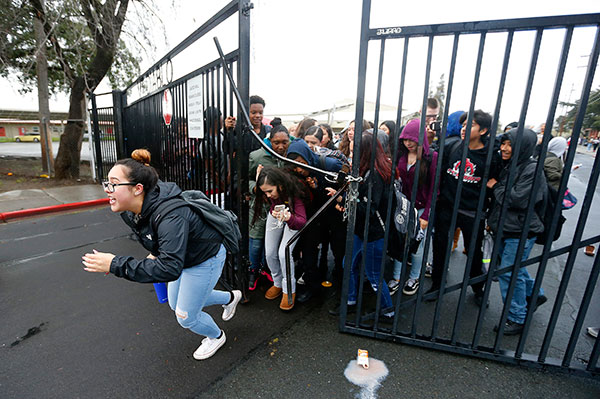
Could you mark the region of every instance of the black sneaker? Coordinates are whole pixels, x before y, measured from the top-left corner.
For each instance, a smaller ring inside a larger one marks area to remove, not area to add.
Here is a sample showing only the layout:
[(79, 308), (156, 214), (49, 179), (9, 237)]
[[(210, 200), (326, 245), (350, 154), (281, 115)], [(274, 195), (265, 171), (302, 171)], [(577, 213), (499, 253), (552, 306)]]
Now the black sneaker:
[(403, 289), (403, 294), (408, 295), (413, 295), (417, 292), (419, 285), (419, 280), (417, 279), (408, 279)]
[[(540, 306), (547, 302), (548, 298), (544, 295), (538, 295), (536, 303), (532, 311), (535, 312), (539, 306)], [(531, 297), (527, 296), (529, 297), (526, 297), (526, 300), (528, 308), (532, 307), (531, 306)]]
[(394, 295), (398, 290), (400, 287), (400, 282), (397, 280), (393, 279), (388, 282), (388, 287), (390, 294), (390, 295)]
[[(524, 328), (524, 324), (519, 323), (511, 321), (512, 320), (507, 320), (507, 321), (504, 326), (504, 330), (503, 334), (506, 335), (518, 335), (522, 333)], [(499, 328), (497, 324), (494, 328), (494, 332), (498, 332)]]

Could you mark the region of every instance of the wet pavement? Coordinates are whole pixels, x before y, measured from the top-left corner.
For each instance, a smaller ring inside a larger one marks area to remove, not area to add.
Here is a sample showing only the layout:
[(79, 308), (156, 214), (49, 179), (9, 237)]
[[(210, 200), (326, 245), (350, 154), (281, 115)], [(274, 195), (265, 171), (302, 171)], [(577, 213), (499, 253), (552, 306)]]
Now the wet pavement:
[(227, 344), (211, 359), (196, 362), (191, 355), (202, 339), (179, 327), (168, 305), (158, 303), (152, 285), (134, 283), (113, 277), (83, 272), (80, 255), (93, 249), (141, 257), (146, 254), (140, 245), (130, 239), (130, 233), (117, 215), (103, 208), (13, 221), (0, 226), (0, 311), (3, 321), (0, 332), (0, 398), (126, 397), (172, 398), (189, 397), (224, 398), (249, 397), (316, 397), (321, 398), (354, 397), (362, 391), (345, 379), (344, 370), (359, 348), (368, 349), (371, 357), (384, 361), (390, 371), (378, 392), (380, 398), (389, 398), (404, 395), (420, 398), (444, 397), (569, 397), (596, 398), (600, 396), (600, 380), (532, 370), (415, 347), (339, 333), (337, 318), (328, 315), (326, 310), (334, 304), (334, 298), (298, 307), (288, 314), (280, 311), (277, 304), (263, 299), (264, 285), (250, 295), (251, 302), (240, 306), (234, 319), (226, 323), (220, 320), (221, 308), (215, 307), (209, 311), (228, 336)]
[[(179, 326), (168, 304), (158, 304), (152, 285), (132, 283), (115, 277), (83, 272), (80, 257), (93, 249), (141, 257), (147, 254), (131, 237), (129, 229), (106, 206), (11, 221), (0, 225), (0, 398), (129, 397), (160, 398), (200, 397), (205, 398), (279, 397), (354, 398), (366, 393), (344, 378), (344, 370), (360, 348), (369, 350), (370, 356), (383, 361), (390, 370), (374, 397), (395, 398), (401, 395), (416, 398), (548, 398), (600, 398), (600, 380), (515, 366), (338, 332), (338, 319), (326, 313), (336, 302), (335, 296), (325, 295), (321, 300), (298, 306), (290, 313), (281, 312), (276, 304), (263, 298), (266, 283), (250, 294), (250, 302), (239, 307), (234, 319), (226, 323), (220, 320), (221, 308), (208, 309), (228, 337), (226, 345), (211, 359), (196, 362), (191, 355), (202, 339)], [(92, 185), (6, 193), (0, 194), (0, 212), (105, 197), (100, 186)], [(568, 340), (593, 259), (579, 252), (549, 355), (560, 357)], [(536, 312), (526, 351), (538, 349), (553, 305), (553, 297), (563, 276), (566, 255), (550, 261), (543, 286), (550, 301)], [(578, 341), (574, 362), (582, 362), (596, 341), (584, 333), (586, 325), (600, 324), (600, 302), (597, 289)], [(568, 187), (582, 202), (593, 157), (585, 154), (575, 161), (584, 165), (573, 174)], [(493, 286), (483, 340), (493, 340), (491, 329), (502, 310), (497, 288)], [(567, 223), (555, 247), (569, 245), (581, 207), (565, 212)], [(455, 306), (457, 294), (445, 296), (441, 332), (448, 335), (452, 325), (445, 318)], [(477, 309), (467, 295), (465, 326), (471, 325)], [(588, 222), (583, 238), (598, 234), (600, 226)], [(452, 255), (451, 262), (464, 263), (460, 247)], [(589, 221), (600, 219), (600, 209), (592, 206)], [(517, 338), (506, 337), (504, 347), (514, 347)], [(451, 279), (462, 279), (460, 268), (449, 275)], [(466, 327), (458, 332), (461, 340), (470, 334)]]

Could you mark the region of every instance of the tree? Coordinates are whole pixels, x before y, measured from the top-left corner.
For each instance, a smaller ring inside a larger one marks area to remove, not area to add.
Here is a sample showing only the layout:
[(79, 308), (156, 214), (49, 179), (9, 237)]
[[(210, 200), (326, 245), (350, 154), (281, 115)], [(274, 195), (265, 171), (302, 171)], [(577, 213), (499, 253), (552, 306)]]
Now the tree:
[(431, 89), (429, 92), (429, 96), (437, 99), (439, 103), (440, 107), (439, 119), (442, 120), (443, 116), (445, 100), (445, 93), (446, 87), (445, 78), (445, 74), (442, 73), (440, 76), (438, 84), (437, 83), (435, 94)]
[(139, 72), (139, 60), (127, 47), (120, 37), (130, 0), (56, 0), (45, 4), (40, 0), (0, 0), (0, 76), (16, 78), (26, 92), (32, 90), (36, 78), (35, 67), (36, 46), (33, 25), (34, 18), (39, 18), (43, 25), (48, 53), (48, 84), (51, 92), (64, 91), (70, 92), (68, 120), (60, 139), (60, 147), (56, 159), (55, 168), (56, 178), (78, 178), (81, 146), (86, 117), (86, 94), (93, 92), (107, 74), (113, 87), (129, 80)]
[[(591, 129), (596, 131), (600, 130), (600, 87), (590, 93), (588, 102), (583, 120), (582, 129)], [(564, 115), (559, 116), (556, 121), (556, 124), (559, 128), (560, 132), (572, 130), (578, 112), (580, 108), (580, 100), (578, 100), (574, 103), (560, 102), (560, 105), (571, 109)]]

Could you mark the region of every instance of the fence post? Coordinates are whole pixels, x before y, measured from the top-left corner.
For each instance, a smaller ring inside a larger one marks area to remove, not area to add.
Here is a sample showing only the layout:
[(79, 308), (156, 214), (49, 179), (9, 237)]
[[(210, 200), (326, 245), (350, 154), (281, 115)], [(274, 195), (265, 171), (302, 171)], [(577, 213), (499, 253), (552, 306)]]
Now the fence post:
[(97, 175), (100, 182), (104, 179), (102, 158), (102, 154), (100, 138), (100, 132), (98, 116), (96, 100), (96, 95), (93, 93), (91, 93), (92, 109), (93, 134), (92, 136), (94, 140), (96, 161)]
[(112, 93), (113, 107), (113, 115), (115, 138), (116, 151), (117, 155), (117, 159), (121, 159), (127, 157), (125, 153), (124, 139), (123, 130), (123, 91), (114, 90)]
[[(238, 89), (243, 103), (237, 105), (248, 109), (249, 90), (250, 48), (250, 11), (252, 7), (252, 3), (240, 1), (238, 6), (239, 26), (239, 56), (237, 74)], [(243, 124), (245, 123), (242, 113), (238, 109), (238, 115), (237, 120), (240, 122), (236, 128), (239, 129), (238, 134), (238, 140), (237, 157), (239, 164), (238, 168), (239, 178), (240, 199), (239, 204), (240, 225), (243, 237), (241, 254), (248, 254), (248, 210), (249, 204), (244, 195), (249, 191), (249, 183), (248, 179), (249, 167), (249, 154), (244, 147), (246, 142), (245, 131)]]

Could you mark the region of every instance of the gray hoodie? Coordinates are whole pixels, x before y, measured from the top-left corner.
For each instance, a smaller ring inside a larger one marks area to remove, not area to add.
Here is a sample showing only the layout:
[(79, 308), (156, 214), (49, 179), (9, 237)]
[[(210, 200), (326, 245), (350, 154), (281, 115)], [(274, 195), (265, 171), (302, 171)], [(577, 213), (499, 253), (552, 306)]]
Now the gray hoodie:
[[(518, 238), (523, 229), (526, 213), (532, 191), (536, 168), (536, 162), (531, 158), (537, 142), (537, 136), (531, 129), (524, 129), (523, 134), (520, 138), (521, 142), (517, 161), (516, 176), (510, 188), (507, 192), (508, 173), (510, 168), (510, 160), (504, 163), (504, 167), (500, 173), (498, 182), (493, 188), (493, 194), (494, 200), (488, 220), (488, 224), (494, 233), (498, 233), (499, 218), (504, 198), (507, 193), (508, 208), (504, 219), (503, 236), (507, 238)], [(529, 227), (529, 237), (542, 233), (544, 229), (544, 225), (537, 211), (534, 210)], [(534, 200), (536, 204), (536, 210), (542, 205), (547, 188), (547, 184), (543, 172), (540, 177), (540, 189), (535, 193)], [(503, 135), (501, 142), (510, 141), (514, 151), (517, 138), (517, 129), (513, 129)]]

